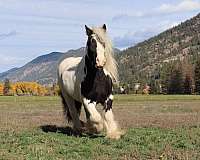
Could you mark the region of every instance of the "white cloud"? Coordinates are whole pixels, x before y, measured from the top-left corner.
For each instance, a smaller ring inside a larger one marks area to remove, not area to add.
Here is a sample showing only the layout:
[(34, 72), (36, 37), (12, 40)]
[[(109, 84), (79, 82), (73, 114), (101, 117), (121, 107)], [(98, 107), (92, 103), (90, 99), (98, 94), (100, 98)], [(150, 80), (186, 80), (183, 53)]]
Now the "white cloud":
[(25, 60), (25, 58), (16, 57), (12, 56), (8, 56), (2, 55), (0, 53), (1, 61), (1, 65), (3, 65), (7, 64), (5, 65), (10, 64), (17, 64)]
[(12, 31), (8, 33), (0, 33), (0, 40), (8, 37), (14, 36), (18, 33), (16, 31)]
[(183, 12), (192, 11), (199, 10), (200, 8), (200, 2), (199, 2), (192, 0), (184, 0), (179, 3), (175, 5), (173, 4), (162, 4), (159, 8), (155, 9), (160, 13), (170, 13)]
[(149, 26), (146, 28), (142, 28), (134, 32), (131, 32), (129, 31), (124, 34), (120, 36), (116, 36), (113, 40), (115, 46), (121, 49), (133, 46), (138, 43), (148, 39), (168, 29), (178, 25), (180, 23), (169, 20), (164, 20), (154, 25), (149, 27)]

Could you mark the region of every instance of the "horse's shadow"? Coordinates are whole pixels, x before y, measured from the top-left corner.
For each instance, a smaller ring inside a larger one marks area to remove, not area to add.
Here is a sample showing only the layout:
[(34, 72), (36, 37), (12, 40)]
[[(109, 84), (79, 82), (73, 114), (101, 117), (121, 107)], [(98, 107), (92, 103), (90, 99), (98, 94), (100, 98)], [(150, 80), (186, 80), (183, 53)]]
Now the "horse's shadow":
[(61, 127), (54, 125), (43, 125), (41, 126), (40, 127), (40, 128), (43, 132), (48, 133), (48, 132), (59, 133), (64, 134), (68, 136), (80, 137), (84, 137), (95, 138), (103, 137), (105, 136), (97, 134), (81, 133), (82, 134), (74, 132), (74, 130), (70, 127), (69, 126), (65, 127)]

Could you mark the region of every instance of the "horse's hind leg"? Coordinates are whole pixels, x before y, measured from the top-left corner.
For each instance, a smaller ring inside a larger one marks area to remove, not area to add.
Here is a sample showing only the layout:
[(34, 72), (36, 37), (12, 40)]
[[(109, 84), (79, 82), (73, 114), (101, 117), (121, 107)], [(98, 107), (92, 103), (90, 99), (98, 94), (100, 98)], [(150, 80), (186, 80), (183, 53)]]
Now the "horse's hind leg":
[(64, 96), (64, 97), (68, 108), (70, 117), (73, 124), (73, 128), (75, 132), (80, 133), (82, 128), (82, 126), (81, 122), (79, 118), (81, 109), (81, 105), (77, 103), (74, 99), (67, 95)]

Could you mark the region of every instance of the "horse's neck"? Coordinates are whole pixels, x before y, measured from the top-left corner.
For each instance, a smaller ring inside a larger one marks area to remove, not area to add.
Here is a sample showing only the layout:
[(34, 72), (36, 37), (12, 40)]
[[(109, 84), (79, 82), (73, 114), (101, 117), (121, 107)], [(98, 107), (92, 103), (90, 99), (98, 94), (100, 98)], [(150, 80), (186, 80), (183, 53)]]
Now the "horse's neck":
[(91, 75), (95, 74), (97, 69), (96, 69), (94, 61), (92, 64), (91, 60), (90, 60), (88, 55), (85, 55), (84, 59), (85, 61), (84, 68), (86, 76), (87, 75)]

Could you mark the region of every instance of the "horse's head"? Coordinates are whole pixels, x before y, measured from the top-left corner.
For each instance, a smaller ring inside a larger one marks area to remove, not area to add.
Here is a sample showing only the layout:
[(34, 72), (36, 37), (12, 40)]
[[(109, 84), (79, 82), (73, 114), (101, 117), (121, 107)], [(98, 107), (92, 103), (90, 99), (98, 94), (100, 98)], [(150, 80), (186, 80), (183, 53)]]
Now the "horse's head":
[(105, 49), (105, 42), (103, 40), (95, 31), (98, 31), (98, 33), (103, 34), (107, 33), (106, 32), (106, 26), (105, 24), (101, 27), (89, 28), (89, 27), (85, 25), (86, 32), (88, 37), (87, 44), (87, 50), (88, 48), (87, 56), (88, 56), (90, 60), (92, 65), (93, 65), (97, 68), (103, 68), (106, 62)]

